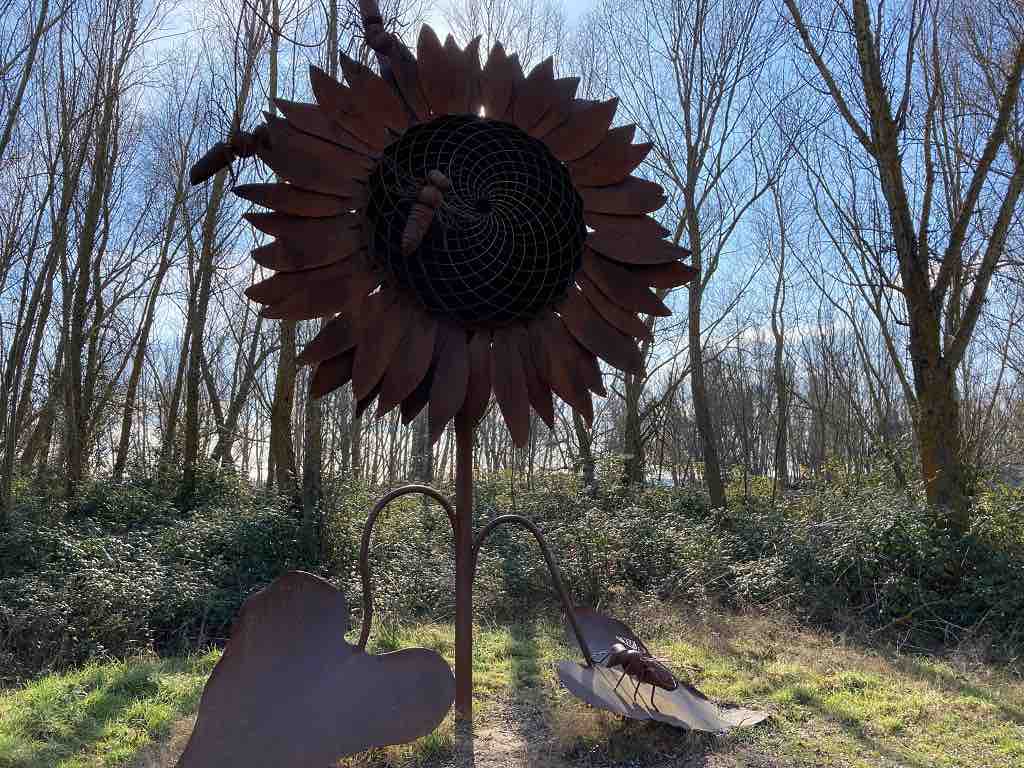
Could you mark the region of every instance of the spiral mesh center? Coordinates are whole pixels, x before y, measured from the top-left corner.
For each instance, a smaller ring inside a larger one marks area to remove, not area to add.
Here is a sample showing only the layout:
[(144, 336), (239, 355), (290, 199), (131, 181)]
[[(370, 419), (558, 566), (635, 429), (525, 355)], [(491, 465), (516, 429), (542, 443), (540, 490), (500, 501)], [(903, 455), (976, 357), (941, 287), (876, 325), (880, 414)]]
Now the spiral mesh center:
[[(496, 326), (531, 317), (563, 296), (579, 266), (586, 233), (581, 201), (564, 166), (540, 142), (510, 124), (466, 115), (442, 117), (413, 127), (385, 150), (370, 179), (368, 211), (370, 250), (402, 286), (414, 293), (429, 311), (446, 314), (472, 326)], [(437, 169), (449, 179), (452, 185), (419, 247), (407, 256), (402, 255), (401, 240), (406, 221), (429, 171)]]

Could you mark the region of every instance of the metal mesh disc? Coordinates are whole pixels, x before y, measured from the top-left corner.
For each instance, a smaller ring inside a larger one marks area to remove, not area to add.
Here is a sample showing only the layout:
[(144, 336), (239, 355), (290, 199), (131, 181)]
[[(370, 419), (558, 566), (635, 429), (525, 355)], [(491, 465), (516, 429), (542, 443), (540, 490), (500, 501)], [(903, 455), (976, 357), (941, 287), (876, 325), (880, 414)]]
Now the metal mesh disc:
[[(497, 326), (531, 317), (563, 296), (580, 264), (586, 231), (581, 200), (564, 165), (552, 156), (544, 144), (510, 124), (467, 115), (441, 117), (413, 127), (384, 151), (378, 166), (370, 177), (368, 212), (370, 251), (394, 276), (398, 283), (415, 294), (429, 311), (451, 316), (470, 326)], [(436, 168), (453, 184), (419, 247), (407, 257), (402, 256), (401, 239), (406, 220), (428, 173)]]

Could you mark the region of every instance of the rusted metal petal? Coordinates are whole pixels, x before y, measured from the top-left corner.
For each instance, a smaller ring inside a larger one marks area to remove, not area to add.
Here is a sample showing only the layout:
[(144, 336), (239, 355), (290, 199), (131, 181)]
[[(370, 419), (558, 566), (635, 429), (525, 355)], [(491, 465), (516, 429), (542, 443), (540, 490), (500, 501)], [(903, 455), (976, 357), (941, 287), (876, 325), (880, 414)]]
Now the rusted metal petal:
[(369, 296), (360, 308), (359, 327), (359, 340), (356, 348), (355, 367), (353, 375), (353, 395), (358, 400), (364, 399), (381, 380), (390, 362), (405, 330), (404, 322), (406, 315), (403, 310), (404, 302), (397, 302), (398, 295), (393, 289), (384, 288), (378, 292)]
[(417, 648), (376, 656), (360, 651), (343, 640), (349, 623), (345, 597), (327, 582), (309, 574), (292, 571), (248, 599), (232, 629), (232, 637), (204, 688), (195, 727), (177, 768), (273, 768), (332, 765), (345, 756), (383, 746), (408, 742), (432, 732), (443, 720), (454, 700), (454, 677), (446, 662), (434, 651)]
[(410, 395), (425, 376), (432, 362), (437, 324), (433, 316), (414, 306), (407, 309), (409, 316), (406, 331), (394, 356), (393, 362), (385, 374), (382, 382), (377, 412), (378, 419)]
[(428, 419), (431, 443), (436, 442), (443, 432), (445, 427), (463, 406), (466, 396), (469, 367), (466, 331), (460, 327), (449, 323), (439, 323), (437, 341), (438, 355), (434, 378), (431, 387), (429, 397)]
[(635, 373), (643, 371), (643, 360), (635, 343), (631, 338), (607, 323), (583, 296), (579, 290), (573, 286), (569, 290), (566, 297), (556, 308), (560, 314), (566, 326), (576, 339), (586, 348), (620, 370)]
[(617, 184), (599, 187), (580, 187), (579, 191), (586, 211), (622, 215), (632, 215), (643, 214), (658, 210), (665, 204), (665, 198), (661, 186), (656, 183), (634, 177), (630, 177)]
[(318, 68), (310, 66), (311, 85), (318, 104), (325, 114), (347, 132), (352, 134), (367, 145), (374, 151), (380, 151), (390, 143), (391, 138), (384, 124), (368, 119), (361, 110), (361, 106), (351, 90)]
[(270, 183), (268, 184), (249, 184), (236, 186), (231, 190), (235, 195), (255, 204), (271, 209), (279, 213), (309, 217), (333, 217), (353, 209), (350, 199), (308, 191), (286, 183)]
[(447, 66), (450, 73), (450, 79), (443, 109), (446, 114), (466, 114), (469, 110), (470, 84), (467, 69), (468, 62), (452, 35), (448, 34), (444, 46), (444, 53), (447, 59)]
[(245, 291), (246, 296), (257, 303), (269, 305), (281, 303), (294, 295), (303, 291), (312, 283), (327, 284), (335, 284), (348, 278), (354, 268), (345, 261), (316, 269), (299, 272), (281, 272), (248, 287)]
[(583, 270), (594, 282), (608, 298), (628, 310), (666, 317), (671, 315), (669, 308), (634, 275), (625, 268), (609, 261), (589, 249), (585, 249), (583, 256)]
[(365, 197), (365, 182), (368, 176), (370, 165), (367, 158), (336, 145), (290, 128), (285, 120), (270, 118), (267, 123), (270, 136), (269, 143), (261, 144), (256, 154), (280, 177), (306, 190), (344, 197), (356, 198)]
[(344, 75), (353, 90), (353, 94), (367, 117), (383, 124), (397, 132), (402, 132), (408, 128), (409, 124), (408, 114), (394, 88), (367, 67), (342, 53), (339, 58)]
[(339, 354), (329, 358), (318, 364), (312, 376), (310, 386), (310, 395), (313, 399), (317, 399), (330, 392), (342, 386), (351, 380), (355, 350), (349, 349)]
[(356, 343), (356, 334), (352, 323), (347, 318), (340, 316), (335, 316), (325, 323), (317, 334), (296, 358), (299, 365), (309, 365), (318, 363), (352, 349)]
[(545, 137), (544, 140), (550, 151), (561, 161), (569, 162), (582, 157), (599, 146), (605, 138), (618, 105), (618, 98), (613, 98), (607, 101), (588, 104), (578, 103), (574, 104), (568, 120)]
[(510, 335), (514, 340), (520, 354), (529, 402), (549, 429), (554, 429), (554, 408), (551, 389), (546, 380), (541, 376), (534, 359), (526, 327), (519, 325), (510, 328)]
[(647, 326), (636, 314), (629, 312), (607, 298), (586, 274), (581, 272), (576, 277), (583, 294), (602, 317), (625, 334), (642, 339), (652, 339), (653, 335)]
[(379, 381), (365, 397), (356, 401), (355, 414), (355, 418), (360, 419), (363, 415), (377, 398), (381, 388), (381, 382)]
[(568, 164), (570, 173), (576, 185), (597, 187), (619, 183), (628, 177), (646, 158), (653, 146), (650, 142), (634, 145), (631, 142), (636, 127), (631, 125), (610, 130), (598, 146), (587, 154)]
[(449, 58), (436, 34), (430, 25), (424, 24), (421, 28), (418, 39), (417, 52), (421, 88), (431, 112), (436, 115), (446, 114), (449, 101), (453, 74)]
[[(261, 310), (261, 315), (266, 318), (277, 319), (305, 320), (324, 317), (339, 313), (349, 312), (359, 305), (366, 296), (377, 288), (381, 282), (380, 276), (359, 263), (341, 262), (340, 265), (351, 268), (342, 278), (324, 282), (314, 279), (307, 279), (302, 282), (299, 289), (280, 302)], [(312, 275), (316, 271), (311, 270), (297, 274)]]
[(643, 280), (644, 284), (662, 289), (671, 289), (689, 283), (696, 275), (696, 270), (689, 266), (680, 262), (670, 262), (670, 263), (648, 266), (631, 267), (630, 271)]
[(429, 119), (429, 108), (421, 88), (418, 63), (404, 48), (400, 48), (399, 53), (390, 58), (391, 70), (399, 89), (406, 104), (412, 111), (417, 121), (421, 122)]
[(637, 265), (652, 265), (678, 262), (691, 256), (690, 251), (662, 239), (639, 238), (630, 234), (608, 230), (599, 230), (588, 234), (586, 244), (595, 251), (608, 258), (624, 264)]
[(579, 84), (579, 78), (575, 77), (555, 79), (554, 86), (558, 94), (555, 101), (547, 112), (534, 127), (530, 129), (529, 134), (537, 138), (544, 138), (557, 128), (565, 123), (571, 117), (574, 107), (574, 97)]
[(348, 259), (362, 247), (363, 241), (359, 218), (353, 214), (345, 214), (337, 217), (312, 219), (276, 213), (249, 213), (244, 216), (257, 229), (278, 238), (281, 245), (272, 244), (255, 249), (252, 254), (254, 260), (262, 266), (280, 271), (292, 271), (305, 270)]
[(514, 121), (517, 126), (527, 131), (538, 123), (543, 116), (555, 103), (559, 95), (558, 89), (554, 87), (553, 66), (553, 59), (548, 57), (536, 66), (517, 89), (513, 109)]
[(511, 112), (516, 87), (524, 78), (516, 56), (508, 57), (501, 43), (496, 41), (481, 72), (481, 101), (486, 117), (501, 120), (506, 119)]
[(320, 138), (367, 157), (376, 158), (379, 153), (356, 136), (346, 131), (332, 119), (319, 105), (275, 99), (275, 104), (292, 127), (304, 133)]
[(648, 216), (631, 216), (613, 215), (590, 212), (584, 212), (585, 223), (593, 229), (604, 232), (624, 233), (630, 236), (640, 238), (664, 238), (671, 233), (655, 220)]
[(523, 365), (514, 333), (511, 329), (506, 327), (494, 331), (491, 352), (491, 378), (495, 396), (514, 443), (520, 447), (526, 446), (529, 438), (529, 399)]
[(432, 353), (432, 363), (423, 379), (414, 389), (412, 393), (403, 400), (400, 408), (402, 425), (407, 425), (415, 419), (427, 404), (436, 368), (436, 359)]
[(559, 317), (551, 312), (544, 312), (528, 324), (528, 333), (534, 361), (538, 374), (561, 399), (582, 415), (589, 425), (593, 420), (593, 409), (590, 393), (580, 375), (579, 364), (580, 356), (576, 349), (579, 345), (570, 335)]
[(477, 330), (471, 338), (468, 345), (468, 354), (469, 372), (467, 390), (462, 412), (469, 424), (475, 426), (483, 416), (486, 411), (489, 402), (491, 391), (490, 366), (490, 355), (491, 333), (486, 330)]
[[(621, 670), (596, 664), (587, 668), (575, 662), (563, 660), (557, 664), (558, 676), (568, 691), (587, 704), (636, 720), (656, 720), (682, 729), (718, 733), (723, 733), (737, 727), (752, 726), (767, 719), (768, 713), (744, 709), (721, 709), (695, 688), (681, 684), (675, 690), (669, 691), (644, 684), (634, 696), (636, 682), (629, 683), (629, 676), (620, 684)], [(653, 694), (654, 700), (653, 707), (650, 700)]]
[(466, 87), (466, 113), (477, 115), (482, 105), (481, 84), (481, 67), (479, 49), (481, 37), (479, 35), (468, 43), (463, 52), (465, 63), (464, 67)]

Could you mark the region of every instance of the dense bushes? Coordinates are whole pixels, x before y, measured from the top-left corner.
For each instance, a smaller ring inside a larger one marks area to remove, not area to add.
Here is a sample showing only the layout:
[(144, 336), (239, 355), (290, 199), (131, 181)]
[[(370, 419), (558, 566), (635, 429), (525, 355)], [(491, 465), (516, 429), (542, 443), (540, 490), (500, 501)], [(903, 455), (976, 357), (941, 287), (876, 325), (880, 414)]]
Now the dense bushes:
[[(952, 542), (935, 516), (917, 500), (882, 483), (836, 479), (827, 486), (795, 492), (773, 505), (769, 494), (735, 494), (729, 509), (710, 510), (703, 495), (684, 489), (650, 488), (635, 492), (613, 487), (593, 499), (564, 475), (537, 477), (532, 488), (511, 493), (507, 476), (481, 477), (477, 485), (477, 527), (496, 514), (515, 511), (533, 518), (545, 532), (571, 590), (582, 604), (601, 604), (651, 595), (689, 605), (762, 606), (793, 611), (811, 622), (873, 638), (894, 637), (921, 647), (983, 635), (1003, 651), (1021, 647), (1024, 631), (1024, 494), (1003, 489), (988, 492), (977, 499), (974, 530), (968, 539)], [(329, 503), (319, 564), (304, 562), (299, 520), (280, 503), (229, 477), (209, 475), (198, 507), (185, 512), (172, 505), (157, 483), (94, 484), (74, 503), (63, 508), (28, 499), (10, 534), (0, 539), (0, 677), (9, 678), (103, 654), (121, 655), (145, 646), (172, 653), (224, 639), (239, 605), (250, 593), (291, 567), (316, 568), (344, 588), (356, 620), (361, 596), (356, 558), (364, 521), (375, 494), (361, 485), (336, 488)], [(373, 539), (374, 594), (381, 622), (428, 616), (441, 620), (453, 616), (451, 537), (443, 512), (433, 504), (426, 513), (419, 497), (397, 501), (380, 520)], [(528, 610), (556, 611), (549, 578), (534, 541), (520, 528), (498, 528), (481, 552), (475, 596), (479, 618), (505, 620)]]

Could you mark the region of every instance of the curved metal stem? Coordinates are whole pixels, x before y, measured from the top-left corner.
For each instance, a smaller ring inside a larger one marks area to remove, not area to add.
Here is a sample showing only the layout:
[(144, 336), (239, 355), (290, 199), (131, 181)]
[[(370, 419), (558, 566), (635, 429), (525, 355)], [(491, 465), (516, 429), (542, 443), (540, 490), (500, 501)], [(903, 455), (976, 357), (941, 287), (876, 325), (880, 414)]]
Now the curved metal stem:
[(357, 646), (360, 650), (364, 650), (369, 636), (372, 619), (373, 608), (371, 578), (369, 559), (369, 549), (373, 528), (379, 515), (390, 502), (402, 496), (413, 494), (422, 494), (431, 498), (438, 502), (446, 512), (454, 534), (457, 532), (457, 519), (455, 509), (449, 500), (436, 489), (425, 485), (411, 484), (394, 489), (378, 500), (369, 514), (364, 527), (359, 559), (363, 597), (363, 613), (361, 631)]
[(481, 546), (488, 536), (495, 528), (504, 523), (514, 523), (528, 530), (535, 538), (540, 548), (549, 570), (552, 580), (561, 600), (568, 619), (573, 630), (588, 667), (593, 665), (593, 660), (576, 618), (573, 604), (566, 590), (558, 568), (553, 558), (542, 533), (536, 524), (527, 518), (517, 514), (501, 515), (490, 521), (479, 533), (474, 540), (472, 558), (472, 574), (475, 579), (478, 552)]

